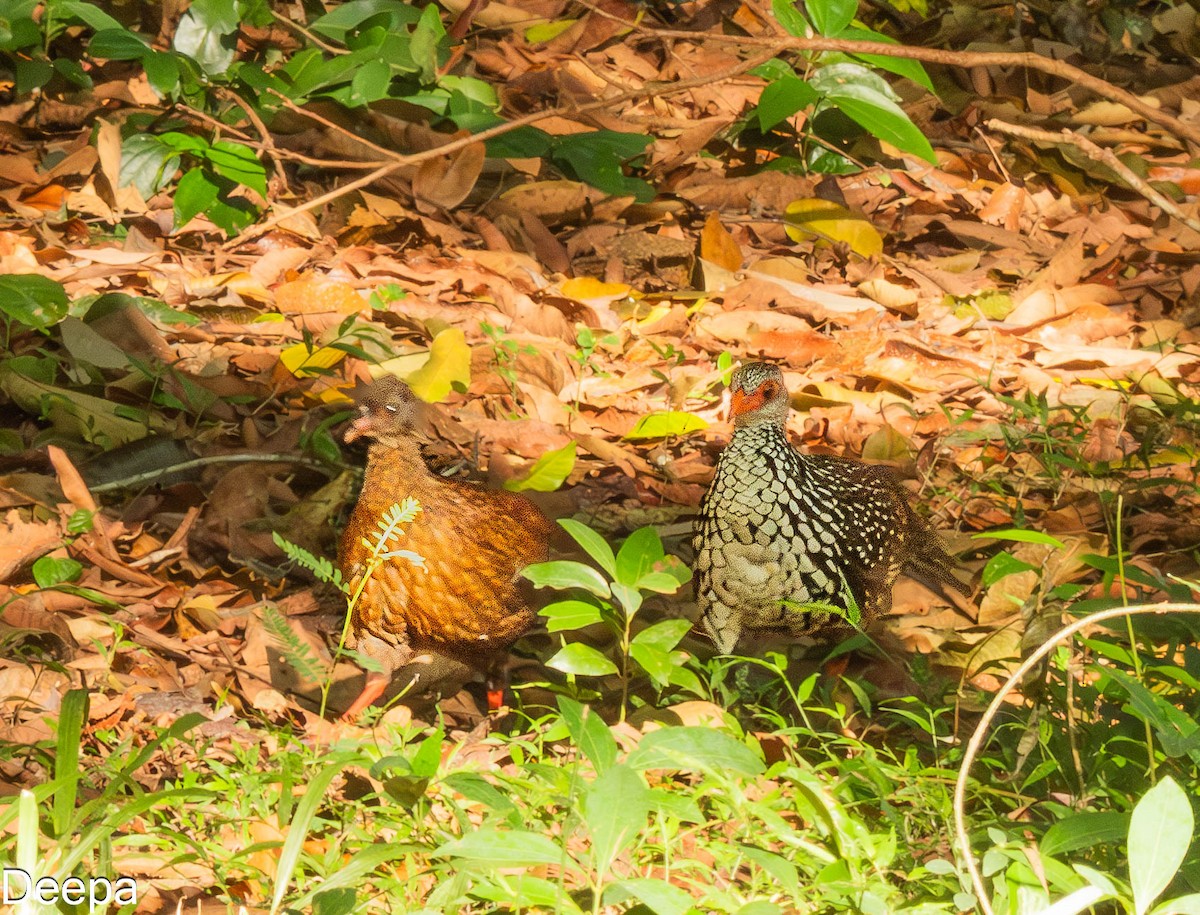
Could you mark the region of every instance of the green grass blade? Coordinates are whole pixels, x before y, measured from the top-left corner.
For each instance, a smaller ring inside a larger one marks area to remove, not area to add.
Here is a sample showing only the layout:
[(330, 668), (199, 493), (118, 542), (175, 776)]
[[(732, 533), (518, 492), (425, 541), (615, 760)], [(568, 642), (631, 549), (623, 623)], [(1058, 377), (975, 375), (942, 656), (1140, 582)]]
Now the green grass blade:
[(87, 718), (89, 703), (89, 691), (82, 689), (72, 689), (67, 692), (62, 702), (58, 723), (55, 771), (56, 780), (60, 782), (59, 789), (54, 793), (53, 820), (56, 839), (69, 835), (76, 802), (79, 777), (79, 760), (83, 727)]
[(297, 805), (288, 829), (276, 874), (276, 887), (270, 910), (271, 915), (279, 911), (295, 870), (309, 826), (325, 796), (329, 783), (341, 770), (344, 760), (340, 758), (325, 766), (313, 779), (305, 795)]

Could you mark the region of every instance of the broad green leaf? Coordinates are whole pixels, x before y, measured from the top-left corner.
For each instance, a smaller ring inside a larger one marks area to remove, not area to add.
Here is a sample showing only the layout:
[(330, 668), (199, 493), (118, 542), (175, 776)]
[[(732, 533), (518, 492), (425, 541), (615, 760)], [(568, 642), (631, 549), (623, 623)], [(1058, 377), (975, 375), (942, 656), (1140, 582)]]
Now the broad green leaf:
[(1027, 543), (1041, 544), (1051, 546), (1057, 549), (1064, 549), (1065, 545), (1062, 541), (1048, 534), (1039, 531), (1015, 529), (1004, 529), (1006, 530), (991, 531), (973, 535), (972, 539), (991, 539)]
[(506, 489), (516, 492), (531, 490), (541, 492), (551, 492), (559, 489), (575, 467), (577, 442), (572, 441), (562, 448), (547, 452), (538, 459), (523, 478), (506, 481), (504, 485)]
[(992, 557), (984, 568), (982, 575), (982, 583), (984, 587), (989, 587), (1003, 578), (1013, 574), (1037, 569), (1038, 567), (1016, 558), (1007, 552), (1001, 552)]
[(1047, 908), (1037, 910), (1039, 915), (1080, 915), (1108, 895), (1102, 888), (1094, 886), (1086, 886), (1073, 892)]
[(208, 172), (201, 168), (194, 168), (186, 171), (177, 186), (174, 201), (174, 229), (179, 230), (199, 214), (209, 212), (216, 202), (219, 189)]
[(703, 419), (690, 413), (675, 411), (650, 413), (640, 418), (632, 431), (624, 437), (628, 440), (645, 439), (681, 435), (706, 428), (709, 424)]
[(764, 132), (817, 101), (818, 95), (807, 82), (790, 73), (773, 81), (765, 87), (759, 99), (756, 111), (760, 129)]
[(584, 821), (590, 833), (594, 872), (598, 875), (606, 875), (615, 857), (633, 841), (645, 827), (650, 808), (649, 790), (641, 774), (623, 764), (613, 764), (597, 777), (584, 791), (581, 806)]
[(68, 557), (58, 558), (47, 556), (42, 556), (33, 563), (32, 571), (36, 584), (42, 588), (50, 588), (56, 585), (77, 580), (82, 573), (83, 569), (81, 563)]
[(631, 644), (630, 649), (630, 655), (650, 677), (656, 688), (664, 688), (670, 681), (671, 672), (675, 664), (675, 659), (672, 652), (651, 644)]
[(158, 137), (148, 134), (134, 133), (122, 141), (119, 181), (122, 186), (134, 185), (144, 200), (149, 198), (172, 181), (180, 163), (179, 151), (160, 141)]
[(664, 571), (652, 571), (643, 576), (638, 583), (639, 588), (657, 593), (670, 594), (675, 593), (683, 583), (687, 582), (691, 577), (691, 570), (675, 557), (669, 555), (663, 563)]
[(587, 676), (604, 676), (619, 673), (618, 669), (612, 661), (596, 649), (581, 643), (572, 643), (559, 650), (546, 664), (551, 668), (569, 674)]
[(866, 217), (838, 204), (818, 198), (804, 198), (791, 201), (784, 210), (785, 230), (790, 238), (798, 242), (812, 236), (830, 242), (843, 242), (858, 255), (865, 258), (879, 255), (883, 249), (883, 239), (879, 232)]
[(633, 645), (649, 645), (667, 651), (675, 648), (682, 639), (692, 628), (692, 621), (685, 619), (667, 619), (654, 624), (639, 632), (632, 640)]
[(581, 588), (600, 597), (610, 597), (609, 585), (596, 570), (582, 563), (568, 560), (557, 560), (530, 565), (520, 573), (537, 587), (549, 587), (558, 589)]
[(621, 546), (616, 557), (616, 569), (615, 580), (627, 586), (636, 588), (643, 576), (652, 570), (655, 564), (663, 560), (665, 554), (659, 535), (653, 526), (646, 526), (633, 531)]
[(240, 20), (236, 7), (236, 0), (194, 0), (180, 20), (176, 29), (172, 45), (173, 49), (195, 61), (205, 73), (211, 76), (219, 76), (225, 73), (234, 61), (236, 49), (236, 35), (240, 25)]
[(641, 769), (677, 769), (697, 771), (717, 775), (726, 775), (730, 772), (751, 777), (761, 774), (765, 768), (761, 759), (754, 751), (725, 732), (708, 727), (685, 726), (661, 729), (647, 734), (627, 759), (629, 767)]
[[(918, 60), (874, 54), (855, 54), (855, 59), (863, 61), (878, 69), (884, 70), (912, 80), (936, 95), (935, 87), (923, 66)], [(885, 44), (895, 45), (899, 43), (895, 39), (869, 29), (849, 27), (842, 30), (838, 37), (848, 40), (876, 41)]]
[(614, 555), (610, 546), (600, 535), (585, 525), (572, 519), (560, 519), (558, 522), (572, 537), (600, 566), (611, 577), (616, 577), (616, 564)]
[(547, 630), (552, 633), (561, 631), (576, 630), (603, 621), (601, 609), (593, 604), (578, 600), (569, 600), (552, 603), (538, 612), (546, 621)]
[(1046, 832), (1038, 847), (1044, 856), (1056, 856), (1094, 846), (1119, 843), (1127, 834), (1130, 820), (1129, 814), (1115, 811), (1083, 812), (1072, 814), (1053, 824)]
[(21, 325), (44, 333), (67, 316), (70, 307), (63, 285), (37, 274), (0, 274), (0, 312), (9, 319)]
[(213, 144), (204, 155), (216, 173), (230, 180), (253, 190), (265, 198), (267, 194), (266, 172), (264, 167), (250, 148), (239, 143), (228, 141), (220, 141)]
[(800, 38), (809, 37), (811, 31), (808, 22), (798, 8), (794, 0), (772, 0), (771, 4), (772, 12), (777, 20), (791, 36)]
[(1132, 813), (1128, 842), (1128, 860), (1135, 915), (1145, 915), (1154, 901), (1173, 879), (1185, 857), (1191, 841), (1194, 823), (1191, 804), (1186, 794), (1170, 776), (1166, 776), (1140, 799)]
[(470, 383), (471, 352), (462, 330), (457, 328), (445, 328), (433, 338), (428, 361), (405, 379), (415, 394), (428, 403), (440, 402), (454, 389), (465, 390)]
[(929, 142), (892, 97), (894, 93), (880, 77), (861, 65), (846, 63), (823, 68), (811, 80), (814, 89), (872, 135), (904, 152), (912, 153), (932, 163), (936, 158)]
[(1152, 911), (1150, 915), (1200, 915), (1200, 892), (1165, 901)]
[(617, 745), (612, 733), (601, 717), (592, 708), (566, 696), (559, 695), (557, 699), (559, 710), (575, 744), (592, 763), (597, 773), (602, 774), (615, 763), (618, 751)]
[(108, 60), (140, 60), (153, 52), (147, 41), (135, 33), (123, 28), (97, 30), (88, 43), (88, 54), (93, 57)]
[(520, 830), (502, 830), (491, 827), (484, 827), (459, 838), (445, 843), (434, 852), (434, 856), (444, 856), (468, 859), (495, 867), (524, 867), (540, 865), (574, 864), (563, 849), (544, 834)]
[(665, 880), (647, 877), (636, 877), (615, 881), (604, 888), (603, 902), (609, 905), (617, 905), (632, 897), (639, 900), (656, 915), (686, 915), (690, 911), (695, 911), (696, 901), (684, 890)]
[(805, 7), (818, 33), (826, 37), (838, 37), (846, 27), (850, 25), (857, 11), (858, 0), (806, 0)]
[(654, 198), (655, 191), (652, 185), (643, 180), (626, 175), (624, 169), (626, 164), (643, 156), (650, 139), (647, 135), (603, 130), (557, 137), (551, 153), (552, 159), (580, 180), (615, 196), (631, 196), (640, 203)]

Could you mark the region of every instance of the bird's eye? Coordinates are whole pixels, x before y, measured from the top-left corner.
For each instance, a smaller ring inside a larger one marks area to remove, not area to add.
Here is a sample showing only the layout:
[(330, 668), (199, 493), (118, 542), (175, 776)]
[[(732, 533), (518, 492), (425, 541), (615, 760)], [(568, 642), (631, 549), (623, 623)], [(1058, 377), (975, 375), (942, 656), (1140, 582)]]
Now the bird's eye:
[(393, 414), (398, 412), (398, 406), (394, 404), (390, 403), (385, 405), (386, 411)]

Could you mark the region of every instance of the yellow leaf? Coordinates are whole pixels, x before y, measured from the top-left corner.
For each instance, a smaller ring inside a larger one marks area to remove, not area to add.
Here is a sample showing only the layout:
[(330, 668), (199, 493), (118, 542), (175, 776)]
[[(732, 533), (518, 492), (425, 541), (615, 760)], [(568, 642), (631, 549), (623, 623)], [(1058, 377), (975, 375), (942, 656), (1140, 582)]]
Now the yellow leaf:
[(785, 231), (793, 241), (800, 242), (812, 236), (829, 242), (842, 242), (848, 245), (852, 251), (865, 258), (880, 254), (883, 249), (882, 236), (870, 221), (863, 216), (837, 204), (821, 199), (808, 199), (802, 198), (789, 203), (785, 211)]
[(622, 283), (606, 283), (593, 277), (579, 277), (566, 280), (561, 284), (560, 289), (563, 296), (580, 301), (585, 301), (595, 299), (611, 299), (620, 298), (630, 294), (632, 287)]
[(322, 374), (324, 370), (331, 368), (343, 359), (346, 354), (341, 350), (328, 347), (320, 347), (311, 351), (305, 343), (298, 343), (283, 350), (280, 354), (280, 362), (295, 376), (301, 378)]
[(437, 334), (432, 343), (428, 361), (405, 379), (415, 394), (423, 400), (430, 403), (440, 402), (456, 387), (464, 391), (470, 382), (471, 351), (461, 330), (456, 328), (448, 328)]
[(530, 27), (525, 33), (525, 40), (532, 44), (548, 42), (564, 32), (576, 23), (577, 19), (564, 19), (555, 21), (544, 22)]

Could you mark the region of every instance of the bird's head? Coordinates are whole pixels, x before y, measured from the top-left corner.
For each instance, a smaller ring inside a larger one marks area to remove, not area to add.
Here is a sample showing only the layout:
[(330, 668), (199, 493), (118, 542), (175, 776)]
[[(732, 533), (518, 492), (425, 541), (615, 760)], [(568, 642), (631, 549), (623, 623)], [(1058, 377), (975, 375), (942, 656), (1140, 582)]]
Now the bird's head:
[(393, 376), (387, 375), (379, 379), (368, 389), (359, 406), (359, 415), (351, 424), (344, 437), (345, 442), (349, 443), (360, 438), (371, 438), (388, 447), (397, 447), (410, 441), (418, 421), (419, 411), (422, 403), (407, 385)]
[(765, 424), (786, 422), (789, 407), (789, 398), (781, 370), (777, 366), (758, 362), (743, 365), (733, 373), (730, 383), (731, 397), (730, 416), (736, 427)]

